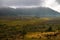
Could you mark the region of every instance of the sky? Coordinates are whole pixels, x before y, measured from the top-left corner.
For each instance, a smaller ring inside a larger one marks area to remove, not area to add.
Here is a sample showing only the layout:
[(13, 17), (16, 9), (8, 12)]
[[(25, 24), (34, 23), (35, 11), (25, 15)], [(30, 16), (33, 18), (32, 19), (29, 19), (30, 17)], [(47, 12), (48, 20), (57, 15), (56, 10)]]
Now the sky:
[(28, 8), (41, 7), (47, 7), (59, 12), (60, 12), (60, 0), (0, 0), (0, 7), (10, 7), (15, 9), (18, 8)]
[(0, 0), (0, 5), (5, 6), (28, 6), (35, 5), (39, 5), (41, 2), (41, 0)]

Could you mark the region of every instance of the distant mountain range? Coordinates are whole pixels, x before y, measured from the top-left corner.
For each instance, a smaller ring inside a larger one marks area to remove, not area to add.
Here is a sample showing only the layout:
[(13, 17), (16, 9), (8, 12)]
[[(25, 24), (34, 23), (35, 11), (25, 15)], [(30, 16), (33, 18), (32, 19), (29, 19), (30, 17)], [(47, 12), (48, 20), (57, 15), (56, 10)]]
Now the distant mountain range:
[(0, 8), (0, 16), (31, 16), (44, 17), (56, 17), (60, 16), (60, 13), (49, 8), (39, 7), (37, 8), (19, 8), (15, 9), (11, 8)]

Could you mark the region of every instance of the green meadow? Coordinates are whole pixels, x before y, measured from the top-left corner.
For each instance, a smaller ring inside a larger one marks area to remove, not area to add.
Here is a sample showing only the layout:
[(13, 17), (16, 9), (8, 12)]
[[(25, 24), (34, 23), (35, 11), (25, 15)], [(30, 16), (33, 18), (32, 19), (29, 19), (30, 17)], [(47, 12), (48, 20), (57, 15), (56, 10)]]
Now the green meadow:
[(60, 19), (56, 19), (58, 20), (51, 18), (33, 18), (31, 19), (13, 19), (15, 20), (11, 19), (10, 20), (8, 19), (0, 19), (0, 40), (60, 40)]

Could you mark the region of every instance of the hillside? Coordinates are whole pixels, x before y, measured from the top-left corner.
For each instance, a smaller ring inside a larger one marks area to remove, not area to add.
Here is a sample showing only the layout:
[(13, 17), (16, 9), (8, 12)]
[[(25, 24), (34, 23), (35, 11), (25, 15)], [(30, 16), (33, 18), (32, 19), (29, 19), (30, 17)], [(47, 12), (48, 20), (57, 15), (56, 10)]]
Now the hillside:
[(27, 8), (19, 8), (15, 9), (9, 8), (0, 8), (0, 16), (31, 16), (44, 17), (59, 17), (60, 15), (60, 13), (57, 12), (49, 8), (37, 7), (39, 8), (29, 8), (31, 9)]

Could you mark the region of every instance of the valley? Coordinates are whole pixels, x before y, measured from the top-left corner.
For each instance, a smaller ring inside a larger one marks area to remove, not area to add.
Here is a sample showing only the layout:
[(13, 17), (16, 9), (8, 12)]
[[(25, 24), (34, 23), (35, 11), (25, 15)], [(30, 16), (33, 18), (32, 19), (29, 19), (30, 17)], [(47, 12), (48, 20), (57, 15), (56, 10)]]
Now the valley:
[[(39, 18), (39, 17), (30, 17), (28, 18), (28, 17), (25, 17), (22, 19), (20, 16), (19, 19), (16, 19), (15, 17), (9, 18), (6, 17), (6, 19), (3, 18), (3, 19), (0, 19), (0, 38), (1, 40), (60, 40), (59, 36), (60, 37), (60, 19), (59, 18)], [(13, 19), (14, 18), (14, 19)], [(30, 18), (30, 19), (29, 19)]]

